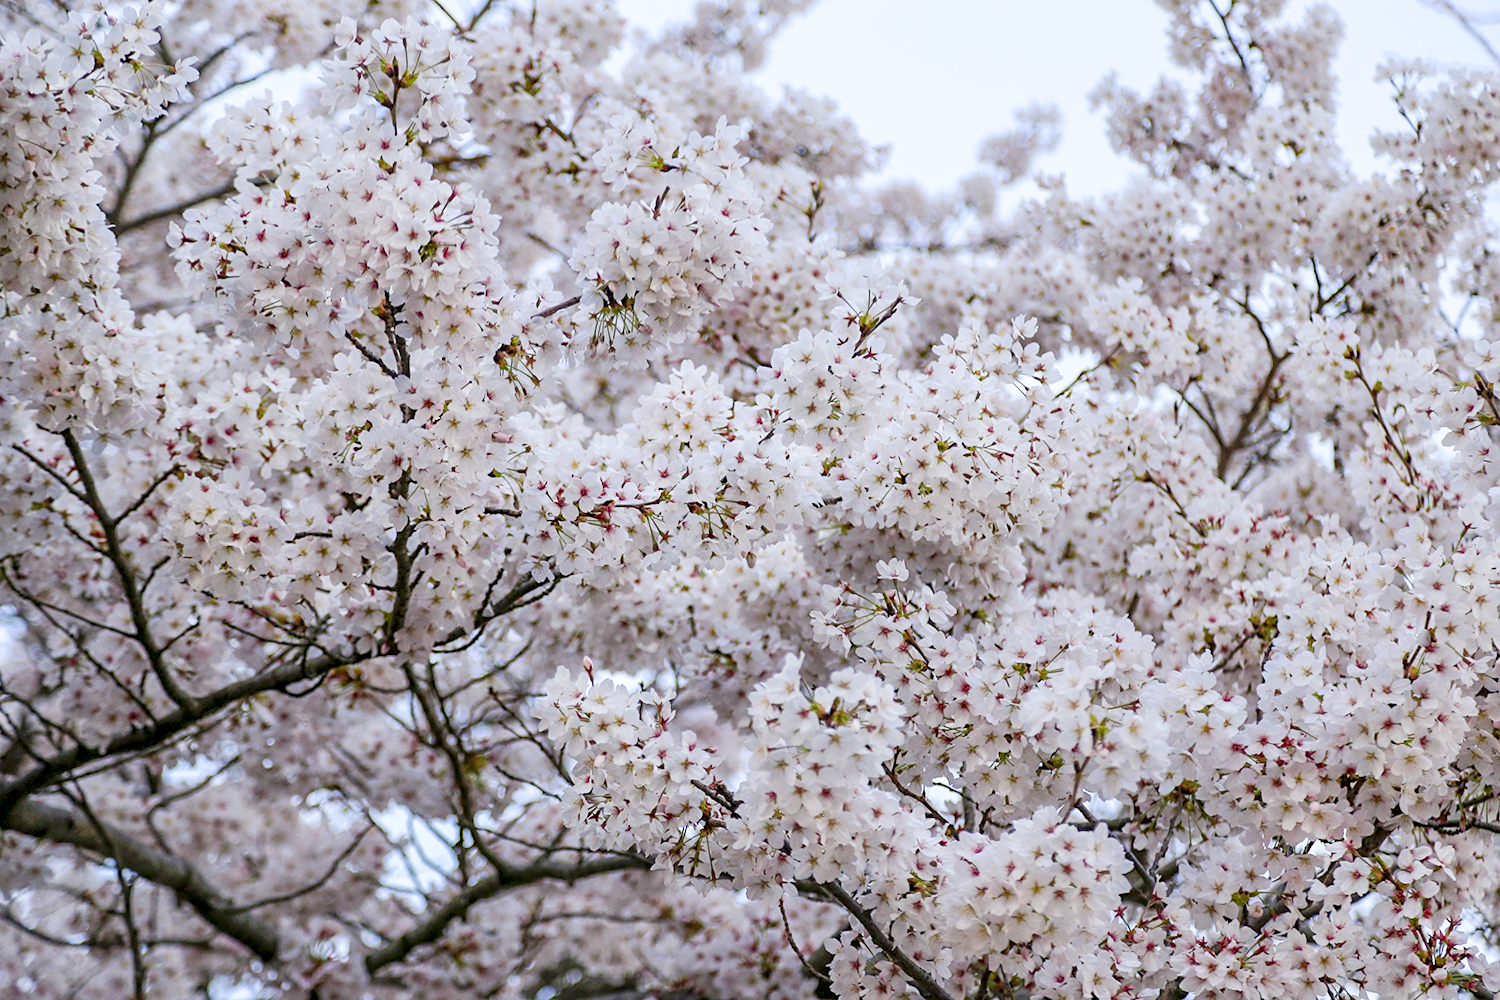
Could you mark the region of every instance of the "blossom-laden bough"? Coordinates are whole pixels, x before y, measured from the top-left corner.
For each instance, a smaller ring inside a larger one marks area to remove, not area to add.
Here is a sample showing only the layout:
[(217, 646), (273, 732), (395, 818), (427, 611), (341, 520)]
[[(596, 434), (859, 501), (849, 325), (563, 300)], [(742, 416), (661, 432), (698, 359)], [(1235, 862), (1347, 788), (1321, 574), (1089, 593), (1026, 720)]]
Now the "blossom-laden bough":
[(703, 3), (696, 21), (632, 43), (607, 0), (71, 3), (21, 0), (0, 10), (0, 580), (13, 634), (0, 669), (0, 992), (22, 996), (800, 1000), (916, 994), (925, 999), (1490, 996), (1500, 858), (1500, 399), (1500, 275), (1488, 199), (1500, 171), (1500, 79), (1399, 64), (1377, 172), (1357, 175), (1334, 144), (1329, 12), (1288, 19), (1274, 0), (1165, 0), (1178, 76), (1145, 95), (1102, 83), (1111, 140), (1143, 169), (1122, 194), (1080, 200), (1033, 169), (1058, 138), (1055, 112), (1027, 108), (952, 196), (872, 182), (873, 153), (829, 102), (796, 91), (772, 100), (743, 77), (803, 1)]

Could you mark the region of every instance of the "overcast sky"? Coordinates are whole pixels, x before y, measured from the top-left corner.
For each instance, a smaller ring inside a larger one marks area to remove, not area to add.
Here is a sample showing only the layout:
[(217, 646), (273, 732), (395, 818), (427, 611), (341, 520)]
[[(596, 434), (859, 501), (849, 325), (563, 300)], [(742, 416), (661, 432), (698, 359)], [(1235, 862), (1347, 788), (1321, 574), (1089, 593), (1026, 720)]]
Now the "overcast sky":
[[(1106, 73), (1116, 69), (1127, 84), (1146, 90), (1167, 67), (1164, 13), (1149, 0), (825, 0), (796, 20), (777, 41), (757, 79), (772, 93), (789, 84), (834, 98), (873, 143), (890, 145), (889, 176), (917, 179), (930, 188), (945, 188), (973, 169), (979, 140), (1010, 127), (1012, 110), (1039, 100), (1058, 104), (1064, 115), (1064, 142), (1059, 151), (1041, 163), (1044, 171), (1065, 173), (1074, 194), (1090, 194), (1116, 189), (1129, 174), (1130, 165), (1113, 154), (1104, 138), (1101, 118), (1089, 110), (1086, 96)], [(1374, 165), (1366, 140), (1373, 126), (1395, 127), (1388, 88), (1372, 81), (1375, 66), (1388, 57), (1423, 57), (1440, 65), (1492, 66), (1483, 50), (1455, 21), (1416, 0), (1332, 0), (1346, 27), (1337, 65), (1341, 88), (1339, 132), (1350, 161), (1364, 171)], [(621, 11), (634, 21), (654, 26), (687, 17), (694, 0), (618, 0)], [(1308, 4), (1292, 0), (1289, 10), (1300, 10)]]

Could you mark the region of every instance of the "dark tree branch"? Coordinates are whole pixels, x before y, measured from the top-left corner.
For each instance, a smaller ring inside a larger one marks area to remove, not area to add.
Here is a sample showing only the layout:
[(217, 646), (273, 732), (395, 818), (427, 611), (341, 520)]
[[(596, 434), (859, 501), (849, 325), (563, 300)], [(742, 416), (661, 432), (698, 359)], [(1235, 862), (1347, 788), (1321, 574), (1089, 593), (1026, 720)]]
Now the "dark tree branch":
[(237, 941), (263, 961), (272, 961), (277, 957), (279, 946), (275, 929), (236, 906), (211, 885), (199, 870), (182, 858), (150, 846), (123, 831), (89, 819), (72, 810), (27, 800), (11, 805), (4, 819), (3, 827), (41, 840), (68, 845), (108, 858), (152, 882), (171, 890), (213, 927)]
[(532, 318), (546, 318), (571, 307), (578, 305), (581, 301), (581, 296), (574, 296), (564, 301), (560, 302), (555, 305), (542, 310), (534, 314)]
[(955, 1000), (930, 975), (899, 947), (896, 943), (877, 923), (870, 911), (857, 902), (843, 887), (836, 883), (821, 883), (810, 880), (798, 880), (795, 884), (799, 891), (834, 902), (847, 911), (860, 925), (869, 936), (876, 947), (901, 969), (924, 1000)]
[(43, 761), (21, 777), (0, 786), (0, 825), (5, 824), (10, 810), (28, 796), (60, 780), (79, 767), (97, 760), (152, 750), (178, 734), (207, 719), (221, 709), (261, 693), (286, 689), (299, 682), (321, 678), (336, 668), (351, 665), (369, 658), (369, 654), (355, 654), (348, 656), (326, 656), (313, 660), (298, 658), (266, 669), (252, 677), (232, 683), (195, 699), (192, 705), (182, 707), (146, 725), (139, 726), (96, 747), (80, 743)]
[[(187, 210), (209, 201), (227, 197), (235, 193), (237, 189), (235, 183), (232, 181), (219, 188), (190, 197), (174, 204), (119, 223), (114, 230), (118, 236), (135, 229), (144, 227), (161, 220), (182, 215)], [(257, 178), (252, 183), (265, 184), (264, 180)]]
[(136, 577), (136, 571), (124, 549), (118, 530), (122, 517), (112, 516), (99, 492), (81, 445), (71, 429), (65, 429), (61, 435), (71, 457), (82, 488), (83, 497), (97, 519), (104, 537), (104, 555), (108, 558), (130, 611), (135, 640), (144, 653), (153, 673), (170, 699), (188, 712), (194, 709), (194, 699), (178, 683), (166, 661), (164, 652), (154, 637), (144, 596)]
[(385, 967), (403, 960), (416, 949), (439, 939), (450, 924), (463, 918), (474, 905), (507, 890), (549, 880), (572, 882), (598, 875), (621, 871), (651, 869), (651, 859), (635, 856), (613, 856), (568, 866), (540, 860), (524, 867), (503, 866), (487, 877), (463, 890), (427, 915), (425, 919), (394, 940), (365, 956), (366, 969), (372, 974)]

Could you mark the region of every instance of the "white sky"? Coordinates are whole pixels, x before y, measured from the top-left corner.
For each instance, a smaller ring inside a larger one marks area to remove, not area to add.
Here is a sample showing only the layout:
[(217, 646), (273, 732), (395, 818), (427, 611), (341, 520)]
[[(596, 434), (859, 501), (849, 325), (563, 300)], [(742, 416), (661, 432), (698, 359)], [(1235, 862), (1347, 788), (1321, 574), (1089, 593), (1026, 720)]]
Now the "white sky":
[[(1167, 69), (1164, 13), (1149, 0), (823, 0), (810, 13), (795, 20), (773, 44), (771, 57), (755, 77), (772, 94), (789, 84), (835, 99), (871, 142), (892, 146), (887, 176), (916, 179), (929, 189), (945, 189), (974, 169), (976, 149), (985, 136), (1011, 128), (1014, 109), (1039, 101), (1056, 103), (1063, 112), (1063, 146), (1040, 164), (1042, 171), (1065, 173), (1072, 194), (1097, 194), (1120, 187), (1132, 167), (1112, 152), (1103, 136), (1102, 118), (1089, 110), (1086, 95), (1108, 71), (1117, 70), (1126, 84), (1144, 91)], [(1480, 46), (1453, 20), (1416, 0), (1331, 0), (1347, 29), (1336, 65), (1341, 89), (1339, 132), (1347, 157), (1362, 172), (1374, 166), (1367, 139), (1373, 126), (1396, 127), (1388, 87), (1372, 81), (1375, 65), (1390, 57), (1422, 57), (1440, 65), (1492, 66)], [(630, 21), (652, 27), (687, 18), (694, 0), (616, 0)], [(1288, 10), (1299, 11), (1308, 4), (1292, 0)]]

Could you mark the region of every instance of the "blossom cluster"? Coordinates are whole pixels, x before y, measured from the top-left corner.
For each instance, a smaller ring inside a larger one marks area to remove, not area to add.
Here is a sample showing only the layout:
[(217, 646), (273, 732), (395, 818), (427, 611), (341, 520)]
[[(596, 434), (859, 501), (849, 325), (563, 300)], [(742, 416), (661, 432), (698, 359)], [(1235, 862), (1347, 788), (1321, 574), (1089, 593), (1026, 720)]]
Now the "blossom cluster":
[(639, 182), (643, 170), (662, 175), (651, 200), (601, 205), (593, 214), (569, 262), (588, 289), (579, 307), (580, 322), (595, 325), (587, 348), (628, 360), (635, 357), (641, 343), (654, 340), (667, 347), (683, 339), (713, 308), (727, 300), (760, 262), (766, 246), (760, 194), (741, 177), (744, 160), (733, 149), (745, 132), (721, 118), (712, 135), (691, 134), (677, 144), (663, 138), (652, 125), (626, 112), (612, 117), (594, 159), (601, 180), (615, 191)]
[(1056, 116), (1031, 108), (952, 193), (867, 177), (879, 157), (831, 102), (799, 91), (771, 98), (747, 74), (804, 1), (702, 3), (689, 24), (632, 35), (609, 0), (431, 6), (417, 0), (67, 5), (24, 0), (0, 7), (0, 596), (8, 609), (0, 653), (0, 981), (23, 997), (214, 996), (566, 1000), (589, 996), (1123, 1000), (1485, 996), (1495, 992), (1500, 768), (1500, 277), (1491, 194), (1500, 177), (1500, 85), (1493, 74), (1392, 63), (1394, 104), (1373, 171), (1350, 168), (1338, 146), (1327, 10), (1287, 17), (1280, 0), (1164, 2), (1178, 76), (1141, 95), (1110, 79), (1096, 91), (1111, 141), (1143, 170), (1121, 193), (1082, 199), (1034, 167), (1056, 140)]
[(190, 59), (166, 65), (157, 48), (166, 5), (150, 2), (116, 13), (105, 10), (70, 11), (63, 20), (0, 38), (0, 125), (8, 139), (0, 153), (0, 244), (0, 287), (5, 291), (0, 331), (17, 341), (0, 368), (0, 405), (9, 408), (31, 399), (55, 420), (139, 420), (154, 381), (164, 377), (167, 366), (150, 342), (134, 349), (121, 334), (133, 325), (133, 311), (118, 289), (119, 252), (101, 204), (108, 192), (100, 170), (125, 136), (162, 115), (167, 104), (182, 98), (197, 74)]

